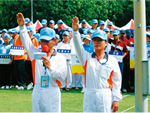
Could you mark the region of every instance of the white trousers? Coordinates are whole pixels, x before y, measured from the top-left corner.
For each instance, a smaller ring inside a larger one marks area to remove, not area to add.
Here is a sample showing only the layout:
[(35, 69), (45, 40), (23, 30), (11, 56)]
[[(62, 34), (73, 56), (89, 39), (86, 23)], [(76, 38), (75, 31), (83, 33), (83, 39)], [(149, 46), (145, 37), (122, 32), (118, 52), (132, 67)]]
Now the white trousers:
[(85, 88), (84, 93), (83, 109), (83, 112), (111, 112), (112, 98), (111, 89), (91, 89)]
[[(72, 73), (71, 64), (71, 60), (67, 60), (66, 63), (67, 61), (67, 88), (71, 88), (72, 82)], [(62, 84), (61, 88), (65, 88), (66, 80), (66, 78), (62, 83)]]
[(43, 88), (38, 88), (35, 86), (33, 90), (32, 97), (32, 112), (61, 112), (61, 95), (59, 87), (55, 87)]

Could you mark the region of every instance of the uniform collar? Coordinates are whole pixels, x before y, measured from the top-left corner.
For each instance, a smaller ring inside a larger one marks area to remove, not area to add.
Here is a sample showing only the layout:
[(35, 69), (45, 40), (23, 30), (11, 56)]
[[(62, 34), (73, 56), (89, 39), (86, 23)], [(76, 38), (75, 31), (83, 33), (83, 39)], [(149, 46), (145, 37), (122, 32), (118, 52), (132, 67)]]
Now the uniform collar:
[(55, 49), (54, 50), (51, 56), (56, 56), (57, 53)]
[[(92, 58), (95, 58), (96, 57), (96, 53), (94, 53), (96, 52), (92, 53)], [(103, 59), (107, 59), (107, 53), (105, 51), (105, 55)]]

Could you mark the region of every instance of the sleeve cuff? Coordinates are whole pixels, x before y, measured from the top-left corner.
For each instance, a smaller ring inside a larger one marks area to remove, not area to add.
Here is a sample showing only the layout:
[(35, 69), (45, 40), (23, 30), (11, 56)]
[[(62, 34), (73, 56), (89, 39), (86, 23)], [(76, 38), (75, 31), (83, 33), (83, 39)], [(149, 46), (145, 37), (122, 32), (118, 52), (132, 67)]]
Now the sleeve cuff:
[(113, 101), (119, 101), (121, 100), (117, 97), (115, 97), (114, 96)]

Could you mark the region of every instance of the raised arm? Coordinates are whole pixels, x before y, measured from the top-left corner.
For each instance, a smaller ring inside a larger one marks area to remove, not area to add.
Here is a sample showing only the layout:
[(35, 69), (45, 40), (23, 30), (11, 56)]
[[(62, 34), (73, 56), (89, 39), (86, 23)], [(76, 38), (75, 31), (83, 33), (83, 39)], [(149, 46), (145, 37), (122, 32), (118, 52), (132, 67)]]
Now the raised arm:
[(34, 58), (34, 52), (38, 52), (39, 50), (39, 49), (35, 47), (32, 43), (30, 38), (29, 37), (28, 33), (27, 32), (26, 26), (24, 25), (25, 23), (24, 17), (22, 13), (19, 13), (15, 16), (17, 16), (17, 22), (19, 26), (20, 30), (20, 37), (25, 48), (31, 60), (31, 62)]
[(87, 57), (89, 54), (89, 53), (85, 51), (82, 45), (82, 43), (80, 35), (78, 31), (79, 27), (78, 21), (78, 17), (75, 16), (72, 20), (73, 35), (73, 39), (74, 45), (76, 52), (77, 55), (81, 64), (83, 65), (81, 66), (84, 66), (87, 59)]

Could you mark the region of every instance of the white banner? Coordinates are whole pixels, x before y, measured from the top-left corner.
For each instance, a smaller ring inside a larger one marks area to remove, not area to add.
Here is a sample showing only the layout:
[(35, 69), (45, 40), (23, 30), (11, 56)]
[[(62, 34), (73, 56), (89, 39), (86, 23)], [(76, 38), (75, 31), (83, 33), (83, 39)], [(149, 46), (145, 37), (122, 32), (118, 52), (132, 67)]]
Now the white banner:
[(123, 60), (123, 52), (113, 51), (109, 51), (109, 55), (113, 55), (117, 60), (118, 62), (122, 62)]
[(11, 60), (11, 56), (9, 55), (0, 55), (0, 64), (8, 64)]
[(57, 52), (61, 53), (67, 58), (65, 59), (69, 59), (70, 61), (71, 57), (71, 53), (70, 55), (71, 51), (70, 49), (57, 49)]
[(9, 54), (14, 55), (24, 55), (24, 47), (16, 46), (12, 46), (11, 45), (10, 52)]

